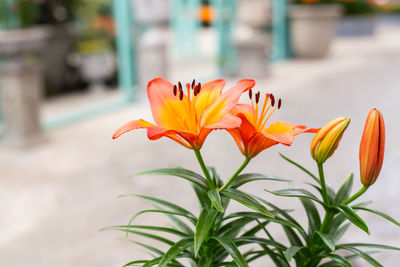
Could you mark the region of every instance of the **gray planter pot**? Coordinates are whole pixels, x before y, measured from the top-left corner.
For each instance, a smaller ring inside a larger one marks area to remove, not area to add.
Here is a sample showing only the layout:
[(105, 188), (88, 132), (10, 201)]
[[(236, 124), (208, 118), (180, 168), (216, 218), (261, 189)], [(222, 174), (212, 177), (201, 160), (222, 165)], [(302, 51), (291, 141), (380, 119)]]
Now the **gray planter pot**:
[(377, 22), (376, 16), (370, 15), (363, 15), (361, 16), (348, 16), (344, 17), (339, 21), (337, 29), (337, 34), (340, 36), (350, 36), (348, 37), (355, 36), (353, 37), (362, 36), (369, 36), (374, 34)]
[(43, 90), (43, 81), (40, 57), (41, 52), (46, 46), (46, 41), (48, 37), (48, 28), (37, 28), (20, 30), (0, 31), (0, 57), (4, 59), (0, 65), (1, 106), (5, 129), (5, 133), (3, 143), (16, 147), (27, 147), (35, 144), (42, 140), (42, 131), (40, 125), (40, 107), (41, 97)]
[(326, 5), (290, 5), (288, 11), (288, 16), (290, 19), (290, 39), (292, 52), (295, 57), (310, 58), (319, 58), (327, 56), (332, 42), (336, 34), (336, 27), (337, 21), (341, 14), (341, 5), (328, 4)]

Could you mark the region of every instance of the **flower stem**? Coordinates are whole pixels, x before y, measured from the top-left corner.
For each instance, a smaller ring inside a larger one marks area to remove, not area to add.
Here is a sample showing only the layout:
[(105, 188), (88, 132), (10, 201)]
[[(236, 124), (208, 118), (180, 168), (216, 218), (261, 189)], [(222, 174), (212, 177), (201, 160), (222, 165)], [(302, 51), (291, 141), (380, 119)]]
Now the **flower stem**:
[(321, 183), (322, 195), (324, 202), (325, 203), (329, 206), (331, 204), (330, 201), (327, 191), (325, 180), (323, 168), (323, 164), (321, 163), (317, 163), (318, 167), (320, 182)]
[(198, 161), (207, 180), (208, 184), (211, 190), (215, 188), (215, 186), (212, 180), (209, 172), (205, 164), (202, 156), (199, 149), (194, 149), (195, 154)]
[(221, 192), (227, 188), (241, 172), (249, 163), (251, 159), (247, 157), (246, 157), (242, 164), (239, 168), (231, 177), (219, 190)]
[(341, 203), (342, 204), (346, 205), (352, 202), (362, 195), (364, 193), (367, 191), (368, 187), (364, 187), (366, 186), (363, 187), (356, 193), (351, 197)]
[(323, 233), (325, 233), (328, 229), (331, 222), (335, 214), (335, 212), (327, 208), (324, 220), (320, 228), (320, 232)]

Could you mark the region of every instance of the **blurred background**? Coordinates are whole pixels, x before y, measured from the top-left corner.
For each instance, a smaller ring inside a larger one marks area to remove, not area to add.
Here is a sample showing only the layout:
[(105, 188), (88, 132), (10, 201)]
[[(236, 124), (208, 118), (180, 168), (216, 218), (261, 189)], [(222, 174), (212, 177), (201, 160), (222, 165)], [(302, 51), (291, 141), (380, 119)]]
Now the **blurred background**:
[[(197, 212), (197, 204), (189, 184), (172, 177), (129, 177), (136, 172), (173, 165), (199, 170), (192, 152), (168, 140), (148, 141), (143, 131), (125, 135), (117, 140), (110, 140), (114, 131), (129, 120), (142, 118), (152, 121), (146, 94), (146, 83), (155, 77), (161, 76), (173, 82), (191, 82), (193, 78), (201, 82), (217, 78), (227, 78), (229, 87), (242, 78), (256, 78), (256, 90), (271, 92), (283, 99), (283, 107), (273, 118), (318, 128), (337, 116), (351, 116), (352, 122), (344, 137), (338, 150), (327, 165), (328, 181), (336, 190), (351, 171), (358, 177), (358, 149), (366, 113), (374, 106), (382, 111), (387, 126), (387, 145), (384, 164), (379, 180), (362, 198), (374, 200), (371, 206), (400, 220), (399, 196), (400, 176), (399, 106), (400, 94), (400, 0), (317, 1), (243, 0), (0, 0), (0, 215), (0, 266), (121, 266), (131, 260), (148, 257), (144, 250), (126, 241), (124, 233), (97, 231), (103, 227), (127, 223), (132, 215), (149, 205), (142, 200), (116, 197), (126, 193), (143, 194), (168, 200)], [(309, 154), (310, 135), (301, 135), (291, 147), (276, 146), (260, 154), (249, 166), (249, 170), (290, 178), (297, 182), (308, 181), (301, 172), (291, 167), (278, 156), (278, 151), (316, 170)], [(218, 131), (210, 135), (203, 148), (206, 164), (216, 166), (225, 180), (242, 161), (242, 157), (228, 133)], [(374, 215), (359, 213), (370, 224), (370, 237), (356, 229), (344, 237), (344, 242), (362, 241), (400, 246), (400, 229)], [(297, 215), (305, 222), (305, 216), (297, 200), (272, 197), (262, 189), (282, 189), (285, 185), (259, 182), (246, 187), (247, 191), (274, 201), (284, 207), (298, 207)], [(383, 252), (375, 256), (386, 266), (398, 266), (400, 254), (395, 252)], [(169, 224), (163, 216), (144, 215), (137, 222), (160, 225)], [(269, 266), (269, 259), (261, 259), (257, 266)], [(284, 240), (284, 235), (276, 227), (276, 235)], [(360, 261), (353, 266), (368, 266)], [(362, 186), (357, 181), (355, 190)]]

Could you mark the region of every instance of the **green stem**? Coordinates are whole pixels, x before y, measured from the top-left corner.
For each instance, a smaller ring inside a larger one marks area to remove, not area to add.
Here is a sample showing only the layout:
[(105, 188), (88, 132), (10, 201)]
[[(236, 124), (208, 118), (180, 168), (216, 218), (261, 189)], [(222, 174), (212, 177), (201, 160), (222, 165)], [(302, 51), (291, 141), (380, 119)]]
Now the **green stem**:
[(352, 202), (362, 195), (364, 193), (367, 191), (368, 187), (364, 187), (366, 186), (363, 187), (356, 193), (351, 197), (341, 203), (342, 204), (346, 205)]
[(329, 207), (331, 205), (330, 200), (327, 191), (324, 174), (323, 168), (323, 164), (321, 163), (317, 163), (318, 167), (320, 182), (321, 183), (322, 195), (325, 205), (326, 203)]
[(246, 157), (242, 164), (239, 168), (231, 177), (219, 190), (221, 192), (227, 188), (234, 180), (243, 170), (249, 163), (251, 159)]
[(200, 165), (209, 185), (210, 189), (214, 189), (215, 187), (215, 186), (212, 180), (209, 172), (205, 164), (202, 156), (199, 149), (194, 149), (195, 154)]
[(327, 208), (324, 220), (320, 228), (320, 232), (322, 233), (326, 233), (333, 218), (335, 214), (335, 212)]

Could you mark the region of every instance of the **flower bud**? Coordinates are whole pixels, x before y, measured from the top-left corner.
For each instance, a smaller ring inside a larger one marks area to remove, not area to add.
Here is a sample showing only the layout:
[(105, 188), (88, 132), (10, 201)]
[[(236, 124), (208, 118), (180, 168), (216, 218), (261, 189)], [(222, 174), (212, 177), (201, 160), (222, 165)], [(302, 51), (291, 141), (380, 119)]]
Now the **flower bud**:
[(313, 139), (311, 143), (311, 154), (314, 160), (321, 164), (325, 162), (334, 152), (338, 146), (344, 132), (348, 126), (350, 122), (350, 118), (341, 117), (333, 120), (320, 129)]
[(367, 187), (375, 183), (380, 172), (382, 165), (384, 156), (385, 142), (385, 130), (384, 121), (382, 115), (379, 110), (374, 108), (368, 113), (360, 145), (359, 155), (360, 165), (360, 175), (362, 184)]

